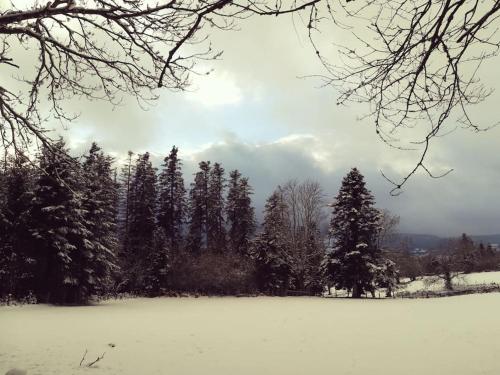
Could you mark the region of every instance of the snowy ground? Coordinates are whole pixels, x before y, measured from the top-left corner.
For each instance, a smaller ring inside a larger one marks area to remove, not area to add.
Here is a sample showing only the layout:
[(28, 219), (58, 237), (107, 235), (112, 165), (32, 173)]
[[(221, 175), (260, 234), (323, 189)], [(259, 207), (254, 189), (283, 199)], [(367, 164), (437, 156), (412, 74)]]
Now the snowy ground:
[[(42, 305), (15, 307), (0, 307), (0, 375), (15, 366), (26, 368), (29, 375), (71, 374), (109, 375), (328, 375), (360, 374), (367, 375), (455, 375), (500, 374), (500, 293), (434, 299), (394, 299), (358, 300), (297, 297), (279, 298), (170, 298), (111, 301), (88, 307), (55, 307)], [(105, 357), (92, 368), (78, 367), (86, 348), (88, 361), (105, 352)]]
[[(500, 272), (484, 272), (480, 273), (463, 274), (459, 276), (453, 280), (453, 284), (457, 286), (478, 285), (490, 284), (493, 283), (500, 284)], [(429, 290), (435, 291), (436, 290), (443, 290), (444, 286), (444, 281), (440, 280), (436, 283), (429, 283), (430, 277), (424, 277), (408, 284), (400, 288), (401, 291), (416, 292), (416, 291)]]
[[(406, 292), (435, 291), (440, 291), (444, 290), (444, 280), (434, 277), (424, 276), (426, 277), (421, 277), (414, 281), (410, 281), (410, 279), (402, 279), (396, 290), (396, 296), (400, 293)], [(453, 279), (453, 285), (456, 287), (460, 287), (484, 285), (488, 285), (495, 284), (500, 285), (500, 271), (495, 272), (487, 272), (466, 274), (462, 274)], [(335, 290), (333, 287), (329, 296), (326, 292), (324, 297), (345, 297), (349, 296), (346, 290)], [(380, 289), (375, 292), (375, 296), (378, 298), (385, 298), (385, 289)], [(371, 294), (367, 293), (366, 297), (370, 298)]]

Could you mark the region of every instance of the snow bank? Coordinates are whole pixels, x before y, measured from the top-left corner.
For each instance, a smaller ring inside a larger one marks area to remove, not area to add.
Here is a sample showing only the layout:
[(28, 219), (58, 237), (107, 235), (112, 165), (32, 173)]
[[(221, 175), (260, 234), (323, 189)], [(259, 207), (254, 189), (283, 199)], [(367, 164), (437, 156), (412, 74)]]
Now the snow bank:
[[(298, 297), (294, 298), (254, 298), (142, 299), (111, 301), (88, 307), (56, 307), (41, 305), (17, 307), (0, 307), (0, 375), (14, 367), (26, 368), (29, 375), (71, 375), (75, 374), (110, 375), (323, 375), (369, 375), (434, 374), (445, 375), (500, 374), (500, 330), (500, 293), (439, 299), (419, 300), (359, 300)], [(88, 349), (87, 359), (92, 360), (106, 351), (105, 357), (92, 368), (78, 367), (84, 350)]]

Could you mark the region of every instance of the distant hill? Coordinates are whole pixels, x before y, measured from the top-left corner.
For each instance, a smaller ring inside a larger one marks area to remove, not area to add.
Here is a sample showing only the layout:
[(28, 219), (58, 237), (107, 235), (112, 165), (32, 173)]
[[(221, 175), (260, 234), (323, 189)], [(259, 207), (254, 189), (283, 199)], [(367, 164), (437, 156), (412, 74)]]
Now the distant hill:
[(423, 234), (401, 233), (393, 240), (398, 243), (402, 241), (407, 242), (410, 248), (431, 249), (438, 247), (442, 242), (446, 241), (446, 239), (435, 235)]
[[(411, 249), (421, 249), (430, 250), (438, 247), (450, 239), (450, 237), (442, 237), (434, 235), (424, 234), (404, 233), (400, 233), (392, 239), (388, 245), (398, 245), (402, 240), (407, 241)], [(491, 235), (470, 235), (474, 242), (478, 244), (482, 242), (484, 245), (491, 244), (500, 244), (500, 234), (493, 234)]]
[(486, 245), (487, 244), (500, 244), (500, 234), (495, 234), (491, 235), (481, 235), (475, 236), (477, 235), (472, 235), (471, 238), (475, 241), (473, 242), (479, 243), (481, 242)]

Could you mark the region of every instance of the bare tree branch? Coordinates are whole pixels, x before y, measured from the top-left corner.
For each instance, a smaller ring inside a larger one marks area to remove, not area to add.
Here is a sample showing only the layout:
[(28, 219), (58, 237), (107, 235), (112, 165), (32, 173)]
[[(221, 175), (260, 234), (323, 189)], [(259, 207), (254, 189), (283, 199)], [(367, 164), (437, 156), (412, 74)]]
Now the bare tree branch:
[[(480, 127), (471, 117), (470, 106), (479, 103), (488, 97), (492, 91), (484, 86), (479, 79), (478, 73), (484, 61), (498, 55), (500, 44), (497, 31), (499, 26), (500, 0), (485, 2), (477, 0), (396, 0), (392, 1), (371, 0), (367, 1), (352, 1), (347, 4), (339, 3), (347, 16), (350, 32), (355, 42), (340, 46), (338, 61), (332, 64), (317, 52), (328, 73), (323, 78), (326, 85), (334, 86), (340, 93), (338, 104), (353, 102), (365, 102), (370, 104), (369, 116), (373, 118), (377, 135), (389, 146), (404, 150), (410, 147), (419, 150), (420, 155), (414, 168), (399, 181), (383, 176), (395, 186), (391, 193), (397, 195), (409, 179), (420, 170), (435, 178), (446, 176), (451, 170), (439, 175), (434, 174), (426, 163), (432, 139), (454, 130), (457, 124), (477, 132), (491, 127)], [(314, 46), (317, 34), (311, 33), (310, 37)], [(417, 135), (406, 130), (411, 128)]]
[[(219, 58), (220, 53), (212, 48), (209, 41), (210, 29), (232, 30), (238, 20), (255, 15), (277, 15), (298, 12), (315, 7), (320, 0), (299, 1), (259, 0), (165, 0), (156, 2), (151, 0), (56, 0), (52, 1), (36, 1), (24, 8), (13, 3), (9, 9), (0, 12), (0, 65), (16, 84), (3, 80), (0, 84), (0, 135), (4, 148), (12, 148), (17, 152), (34, 141), (48, 144), (51, 140), (42, 125), (46, 119), (56, 119), (64, 123), (74, 119), (75, 115), (67, 112), (63, 101), (77, 97), (106, 100), (117, 105), (123, 95), (134, 95), (140, 103), (157, 99), (157, 88), (162, 87), (175, 91), (184, 90), (189, 84), (191, 74), (201, 74), (196, 68), (197, 61)], [(14, 59), (20, 47), (29, 50), (32, 58), (28, 68), (23, 67)], [(43, 111), (47, 99), (50, 110)]]

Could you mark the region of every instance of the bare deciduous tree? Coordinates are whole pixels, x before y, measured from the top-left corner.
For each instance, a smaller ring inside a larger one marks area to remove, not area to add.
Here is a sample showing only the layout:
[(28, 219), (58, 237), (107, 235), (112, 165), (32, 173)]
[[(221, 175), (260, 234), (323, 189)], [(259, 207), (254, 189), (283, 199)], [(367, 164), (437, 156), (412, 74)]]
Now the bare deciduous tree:
[[(190, 74), (203, 74), (194, 67), (199, 60), (219, 58), (220, 53), (214, 50), (209, 43), (210, 29), (232, 30), (237, 20), (256, 15), (276, 15), (310, 10), (311, 23), (315, 15), (314, 9), (319, 0), (263, 0), (259, 1), (247, 0), (61, 0), (15, 0), (7, 7), (0, 5), (0, 70), (3, 78), (0, 84), (0, 135), (4, 147), (18, 151), (35, 140), (50, 147), (50, 139), (43, 126), (44, 120), (55, 118), (65, 122), (74, 118), (73, 114), (67, 111), (64, 102), (75, 97), (107, 100), (113, 103), (119, 102), (121, 93), (133, 94), (141, 102), (156, 98), (155, 87), (165, 87), (172, 90), (184, 90), (189, 83)], [(23, 47), (27, 51), (25, 57), (18, 54)]]
[(381, 209), (380, 212), (380, 227), (377, 238), (378, 245), (377, 243), (378, 248), (383, 249), (397, 234), (397, 228), (400, 221), (400, 217), (391, 213), (388, 209)]
[(288, 263), (295, 278), (296, 288), (300, 290), (304, 288), (308, 282), (308, 277), (310, 276), (312, 264), (320, 262), (323, 256), (323, 247), (321, 243), (319, 228), (323, 217), (323, 209), (325, 206), (324, 197), (321, 186), (318, 182), (307, 180), (301, 183), (295, 180), (290, 180), (281, 187), (284, 201), (287, 207), (287, 213), (289, 226), (288, 231), (288, 247), (286, 248)]

